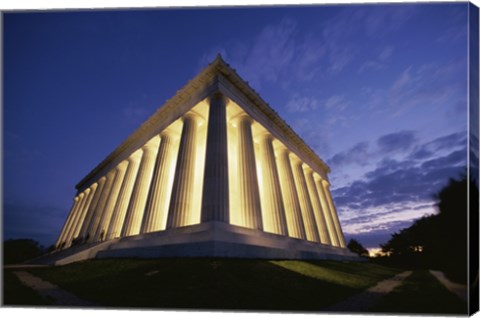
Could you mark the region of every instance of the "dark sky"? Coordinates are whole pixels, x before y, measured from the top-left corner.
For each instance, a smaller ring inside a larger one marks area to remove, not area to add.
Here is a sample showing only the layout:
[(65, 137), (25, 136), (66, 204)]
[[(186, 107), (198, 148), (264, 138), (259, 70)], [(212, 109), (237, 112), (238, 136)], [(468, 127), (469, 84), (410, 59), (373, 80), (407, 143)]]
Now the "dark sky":
[(221, 52), (224, 58), (299, 134), (331, 168), (332, 191), (346, 236), (356, 238), (370, 248), (388, 240), (392, 232), (410, 224), (416, 217), (435, 212), (432, 195), (448, 182), (448, 178), (459, 176), (467, 162), (467, 25), (468, 3), (438, 4), (360, 5), (226, 9), (138, 10), (63, 12), (9, 13), (4, 14), (3, 63), (4, 67), (3, 146), (4, 171), (3, 192), (4, 238), (33, 237), (46, 246), (55, 242), (72, 203), (76, 184), (157, 109)]

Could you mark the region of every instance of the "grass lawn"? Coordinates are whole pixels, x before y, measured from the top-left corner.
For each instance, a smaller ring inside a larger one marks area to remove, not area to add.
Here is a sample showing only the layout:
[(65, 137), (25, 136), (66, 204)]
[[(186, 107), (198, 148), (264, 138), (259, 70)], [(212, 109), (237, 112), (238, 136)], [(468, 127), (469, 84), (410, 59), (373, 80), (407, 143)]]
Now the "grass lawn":
[(406, 279), (403, 284), (394, 289), (393, 292), (384, 297), (379, 304), (372, 310), (378, 312), (401, 313), (443, 314), (467, 314), (467, 304), (455, 295), (449, 291), (433, 276), (426, 270), (414, 271), (411, 276)]
[(3, 270), (3, 304), (10, 306), (19, 306), (23, 307), (28, 306), (34, 306), (38, 307), (51, 304), (51, 302), (42, 298), (41, 296), (31, 289), (23, 285), (20, 281), (14, 273), (13, 275), (13, 270)]
[(399, 270), (374, 264), (327, 261), (281, 261), (214, 259), (122, 260), (92, 260), (58, 267), (29, 269), (30, 272), (80, 297), (106, 307), (182, 308), (203, 309), (234, 309), (300, 311), (318, 311), (347, 297), (373, 285), (378, 281), (395, 275)]

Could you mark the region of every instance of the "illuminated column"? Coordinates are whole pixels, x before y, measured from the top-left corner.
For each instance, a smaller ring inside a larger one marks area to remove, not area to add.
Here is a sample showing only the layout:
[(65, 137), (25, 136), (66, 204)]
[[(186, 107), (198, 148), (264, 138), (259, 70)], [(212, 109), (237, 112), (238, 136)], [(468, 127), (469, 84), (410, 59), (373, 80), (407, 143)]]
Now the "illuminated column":
[(196, 137), (201, 118), (199, 116), (189, 111), (183, 118), (183, 125), (182, 132), (178, 154), (172, 192), (167, 220), (167, 228), (172, 228), (181, 227), (189, 224), (191, 217), (194, 192), (195, 192), (194, 184), (196, 153)]
[(88, 210), (96, 191), (97, 185), (96, 183), (90, 187), (88, 197), (86, 198), (86, 202), (84, 206), (80, 212), (81, 214), (75, 226), (74, 232), (73, 234), (73, 238), (83, 238), (80, 234), (81, 229), (85, 221), (86, 215)]
[(272, 222), (264, 222), (264, 230), (270, 232), (286, 236), (288, 236), (288, 230), (282, 198), (279, 178), (273, 145), (273, 137), (268, 133), (263, 133), (258, 137), (259, 141), (259, 151), (261, 166), (263, 184), (262, 189), (264, 197), (263, 200), (265, 209), (263, 209), (264, 217), (270, 220)]
[(80, 231), (80, 236), (84, 238), (85, 240), (91, 236), (89, 233), (90, 226), (99, 200), (102, 194), (106, 179), (105, 177), (101, 177), (96, 184), (97, 184), (96, 190), (91, 202), (86, 213), (86, 216)]
[(143, 153), (137, 176), (125, 220), (121, 236), (130, 236), (139, 234), (142, 220), (145, 209), (146, 202), (151, 182), (157, 153), (157, 143), (151, 142), (142, 147)]
[(261, 211), (261, 208), (255, 159), (254, 148), (251, 126), (253, 121), (247, 114), (242, 114), (238, 117), (235, 120), (238, 130), (238, 170), (240, 211), (242, 216), (243, 225), (248, 228), (263, 230)]
[(75, 210), (78, 209), (79, 205), (79, 196), (75, 196), (73, 204), (67, 219), (63, 227), (60, 235), (56, 244), (56, 246), (58, 249), (64, 240), (69, 228), (71, 225), (73, 217), (75, 213)]
[(163, 131), (160, 135), (160, 145), (158, 151), (151, 187), (142, 224), (141, 233), (145, 233), (157, 231), (165, 229), (167, 220), (169, 199), (171, 194), (173, 181), (172, 175), (175, 163), (174, 152), (175, 148), (174, 137), (172, 133), (168, 131)]
[(294, 178), (290, 163), (289, 152), (287, 149), (281, 149), (278, 153), (278, 166), (280, 181), (284, 203), (289, 236), (301, 239), (306, 239), (306, 235), (301, 212), (301, 209), (294, 181)]
[(81, 212), (85, 204), (87, 198), (86, 197), (88, 193), (89, 192), (84, 192), (80, 194), (80, 200), (79, 207), (75, 212), (73, 216), (72, 221), (65, 238), (66, 244), (65, 246), (67, 247), (71, 246), (72, 241), (73, 237), (73, 233), (75, 228), (76, 223)]
[(229, 223), (229, 197), (228, 174), (228, 159), (227, 136), (227, 124), (226, 115), (227, 99), (220, 93), (215, 93), (210, 99), (209, 114), (207, 136), (205, 165), (201, 217), (201, 222), (217, 221)]
[(331, 194), (329, 190), (330, 185), (326, 180), (322, 180), (322, 182), (325, 194), (329, 207), (332, 219), (335, 226), (336, 231), (340, 247), (345, 247), (345, 245), (343, 233), (341, 228), (336, 210), (332, 200)]
[(128, 166), (126, 172), (118, 197), (114, 210), (110, 224), (108, 228), (106, 238), (107, 240), (119, 237), (124, 223), (125, 217), (129, 203), (131, 198), (132, 192), (135, 182), (136, 177), (140, 163), (141, 151), (139, 151), (134, 154), (128, 158)]
[(95, 241), (102, 240), (106, 239), (106, 233), (112, 218), (113, 211), (118, 198), (119, 193), (125, 174), (128, 163), (128, 161), (122, 161), (116, 168), (115, 179), (103, 212), (96, 232), (94, 238)]
[(97, 229), (98, 229), (102, 216), (104, 212), (106, 203), (110, 194), (113, 183), (116, 173), (116, 169), (112, 169), (106, 176), (106, 179), (101, 196), (100, 197), (94, 213), (92, 219), (88, 233), (90, 241), (95, 241)]
[(306, 179), (307, 186), (309, 194), (311, 200), (316, 222), (319, 231), (320, 239), (321, 243), (325, 244), (330, 245), (331, 243), (321, 205), (316, 188), (314, 179), (313, 174), (313, 170), (309, 167), (305, 165), (304, 167), (304, 171)]
[(292, 166), (293, 173), (294, 175), (295, 183), (302, 213), (307, 240), (316, 242), (320, 242), (320, 240), (312, 206), (307, 187), (305, 176), (303, 172), (302, 163), (300, 159), (293, 155)]
[(322, 178), (316, 175), (315, 174), (314, 180), (315, 178), (315, 183), (320, 200), (322, 208), (326, 222), (331, 243), (334, 246), (339, 246), (339, 244), (335, 226), (332, 218), (331, 217), (330, 209), (324, 191), (322, 182)]

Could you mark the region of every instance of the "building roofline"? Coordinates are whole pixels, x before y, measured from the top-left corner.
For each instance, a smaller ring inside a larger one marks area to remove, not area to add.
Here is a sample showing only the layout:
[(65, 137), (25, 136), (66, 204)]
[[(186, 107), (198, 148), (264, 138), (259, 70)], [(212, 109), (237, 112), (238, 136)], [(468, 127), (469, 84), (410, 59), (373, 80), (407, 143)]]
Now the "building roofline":
[(174, 107), (183, 101), (188, 93), (204, 87), (204, 83), (209, 81), (220, 73), (242, 92), (251, 102), (262, 110), (269, 118), (273, 118), (276, 126), (287, 133), (285, 134), (296, 143), (302, 145), (301, 150), (305, 151), (306, 155), (329, 173), (330, 169), (326, 164), (278, 114), (268, 103), (264, 101), (258, 93), (244, 80), (237, 73), (229, 64), (225, 62), (220, 54), (217, 54), (216, 58), (207, 66), (201, 70), (198, 74), (179, 90), (176, 93), (173, 97), (169, 99), (161, 106), (143, 123), (93, 169), (83, 178), (79, 181), (75, 187), (78, 190), (119, 155), (139, 139), (148, 128), (152, 126)]

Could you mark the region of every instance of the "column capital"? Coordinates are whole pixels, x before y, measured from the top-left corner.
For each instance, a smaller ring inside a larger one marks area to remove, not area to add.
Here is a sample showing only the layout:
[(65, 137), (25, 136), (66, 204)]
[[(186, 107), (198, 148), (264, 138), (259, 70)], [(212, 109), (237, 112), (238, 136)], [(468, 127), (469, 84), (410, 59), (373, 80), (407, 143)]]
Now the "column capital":
[(174, 132), (167, 128), (168, 129), (163, 130), (159, 135), (160, 139), (160, 142), (162, 142), (162, 139), (165, 138), (169, 138), (167, 137), (174, 138), (175, 136)]
[(324, 179), (316, 172), (313, 173), (314, 179), (314, 181), (321, 181)]
[(182, 121), (184, 122), (187, 120), (191, 120), (197, 125), (203, 124), (204, 121), (205, 123), (205, 118), (200, 114), (198, 112), (191, 110), (190, 111), (183, 115), (182, 117)]
[(116, 168), (118, 170), (116, 171), (121, 171), (126, 169), (129, 163), (129, 161), (127, 160), (123, 160), (122, 162), (118, 164)]
[(273, 141), (274, 139), (274, 138), (271, 133), (265, 130), (266, 131), (261, 131), (253, 137), (259, 139), (259, 141)]
[(279, 155), (281, 155), (289, 157), (289, 155), (291, 152), (289, 149), (283, 146), (282, 147), (278, 147), (276, 150), (276, 153)]
[(130, 156), (127, 160), (129, 163), (130, 166), (133, 163), (138, 163), (140, 160), (143, 154), (143, 149), (141, 148), (139, 149), (138, 149), (131, 155)]
[(306, 172), (304, 173), (311, 174), (313, 175), (314, 172), (312, 168), (305, 163), (303, 163), (302, 168), (303, 166), (303, 170)]
[(158, 146), (159, 145), (152, 142), (149, 142), (142, 146), (143, 153), (144, 155), (148, 153), (150, 154), (151, 153), (157, 150)]
[(98, 186), (98, 182), (93, 183), (90, 187), (90, 188), (92, 191), (96, 189)]
[(254, 121), (247, 113), (243, 112), (240, 113), (232, 118), (231, 119), (230, 121), (235, 125), (237, 125), (241, 123), (247, 123), (251, 125)]
[(210, 96), (206, 98), (211, 106), (212, 102), (222, 102), (226, 107), (228, 104), (229, 100), (223, 93), (219, 91), (216, 91), (210, 95)]
[(292, 164), (296, 166), (300, 166), (301, 167), (303, 163), (303, 162), (298, 156), (293, 153), (290, 153), (289, 155), (291, 159)]

